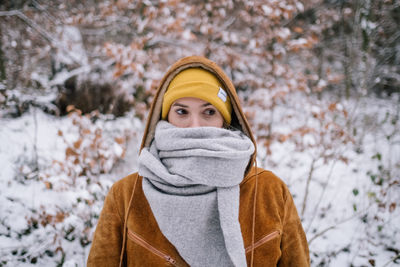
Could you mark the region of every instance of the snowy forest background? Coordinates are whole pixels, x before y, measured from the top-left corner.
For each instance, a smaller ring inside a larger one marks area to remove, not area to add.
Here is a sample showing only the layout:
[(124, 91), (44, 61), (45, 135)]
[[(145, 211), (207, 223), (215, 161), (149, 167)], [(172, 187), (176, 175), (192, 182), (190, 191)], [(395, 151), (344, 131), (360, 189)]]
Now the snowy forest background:
[(396, 0), (268, 0), (261, 1), (136, 0), (52, 0), (0, 0), (0, 266), (84, 266), (104, 198), (113, 182), (136, 170), (136, 159), (147, 112), (159, 80), (170, 65), (183, 56), (203, 55), (217, 62), (233, 80), (258, 141), (258, 165), (274, 172), (287, 183), (293, 195), (309, 241), (312, 266), (400, 266), (400, 2)]

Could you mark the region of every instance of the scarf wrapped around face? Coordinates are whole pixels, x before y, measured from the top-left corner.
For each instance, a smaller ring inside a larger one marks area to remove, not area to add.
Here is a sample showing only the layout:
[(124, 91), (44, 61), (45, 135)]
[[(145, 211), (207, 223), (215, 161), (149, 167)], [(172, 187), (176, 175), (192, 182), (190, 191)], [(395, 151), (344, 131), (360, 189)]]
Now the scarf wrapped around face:
[(155, 137), (150, 148), (144, 148), (139, 157), (139, 173), (143, 177), (143, 190), (158, 224), (162, 232), (175, 247), (188, 264), (192, 266), (246, 266), (245, 251), (239, 221), (239, 184), (243, 179), (245, 170), (254, 151), (254, 146), (250, 139), (241, 132), (212, 127), (188, 128), (178, 128), (165, 121), (161, 121), (156, 126)]

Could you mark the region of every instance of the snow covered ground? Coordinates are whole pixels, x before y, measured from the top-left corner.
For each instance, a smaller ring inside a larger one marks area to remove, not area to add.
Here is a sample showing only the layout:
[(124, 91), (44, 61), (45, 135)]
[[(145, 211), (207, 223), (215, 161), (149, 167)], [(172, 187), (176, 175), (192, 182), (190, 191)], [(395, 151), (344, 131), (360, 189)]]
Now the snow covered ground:
[[(53, 117), (33, 108), (20, 118), (0, 118), (0, 266), (54, 266), (60, 264), (64, 266), (84, 266), (97, 219), (102, 207), (104, 197), (112, 183), (136, 169), (137, 150), (140, 143), (144, 125), (133, 113), (117, 119), (101, 115), (86, 117), (73, 112), (71, 116), (61, 118)], [(270, 148), (272, 153), (268, 155), (263, 144), (259, 145), (258, 165), (273, 171), (287, 183), (293, 195), (309, 241), (313, 266), (392, 266), (394, 257), (399, 257), (400, 243), (400, 147), (399, 104), (397, 99), (385, 100), (365, 97), (359, 100), (350, 100), (341, 104), (350, 112), (346, 122), (338, 118), (329, 118), (348, 129), (354, 141), (342, 145), (332, 137), (327, 142), (334, 146), (320, 158), (321, 151), (312, 146), (307, 150), (299, 150), (293, 142), (274, 142)], [(299, 101), (289, 108), (285, 105), (277, 109), (274, 125), (276, 131), (283, 132), (293, 129), (295, 124), (307, 123), (314, 124), (306, 116), (316, 108)], [(304, 142), (316, 142), (311, 135), (304, 135)], [(280, 120), (292, 111), (289, 120)], [(258, 117), (267, 111), (257, 110)]]
[[(57, 119), (38, 110), (32, 110), (18, 119), (0, 119), (0, 160), (1, 164), (0, 185), (0, 266), (29, 266), (33, 264), (40, 266), (55, 266), (55, 263), (64, 263), (64, 266), (84, 266), (89, 248), (89, 240), (95, 228), (94, 224), (102, 207), (104, 197), (112, 183), (136, 168), (137, 145), (142, 129), (142, 124), (131, 114), (113, 121), (103, 116), (94, 123), (85, 117), (76, 115)], [(90, 161), (86, 166), (92, 166), (91, 170), (83, 173), (81, 169), (84, 163), (72, 164), (76, 159), (67, 152), (71, 147), (80, 153), (101, 151), (97, 154), (87, 155), (87, 160), (95, 160), (103, 163), (98, 165)], [(82, 136), (87, 136), (80, 144), (81, 152), (77, 147)], [(124, 159), (118, 159), (125, 153)], [(126, 141), (121, 139), (127, 137)]]

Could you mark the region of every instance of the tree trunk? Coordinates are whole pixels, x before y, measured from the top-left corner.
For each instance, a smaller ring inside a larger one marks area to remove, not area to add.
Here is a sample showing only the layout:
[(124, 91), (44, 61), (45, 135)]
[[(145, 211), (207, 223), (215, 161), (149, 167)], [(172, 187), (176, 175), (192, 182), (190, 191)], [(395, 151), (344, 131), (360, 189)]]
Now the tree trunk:
[(2, 33), (0, 28), (0, 82), (1, 82), (6, 80), (6, 76), (5, 61), (4, 54), (2, 48)]
[(345, 9), (344, 2), (343, 2), (341, 6), (341, 10), (340, 12), (341, 14), (342, 24), (340, 28), (340, 33), (342, 41), (343, 39), (344, 49), (344, 53), (343, 62), (345, 81), (345, 96), (347, 100), (350, 96), (350, 92), (352, 83), (351, 70), (351, 55), (349, 49), (349, 44), (347, 36), (344, 28), (346, 24), (346, 23), (344, 15), (344, 7)]

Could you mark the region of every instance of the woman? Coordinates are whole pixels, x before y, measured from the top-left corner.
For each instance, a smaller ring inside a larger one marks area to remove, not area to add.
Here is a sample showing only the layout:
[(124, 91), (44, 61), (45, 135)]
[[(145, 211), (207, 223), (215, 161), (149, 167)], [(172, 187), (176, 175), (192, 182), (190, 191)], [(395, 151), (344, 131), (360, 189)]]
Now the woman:
[(128, 176), (114, 184), (107, 197), (97, 227), (88, 260), (88, 266), (160, 266), (164, 265), (183, 266), (309, 266), (309, 256), (306, 238), (292, 198), (285, 184), (271, 172), (256, 167), (256, 144), (248, 123), (244, 115), (232, 82), (214, 62), (202, 57), (192, 56), (180, 60), (171, 67), (162, 80), (152, 104), (143, 138), (139, 160), (139, 172)]

